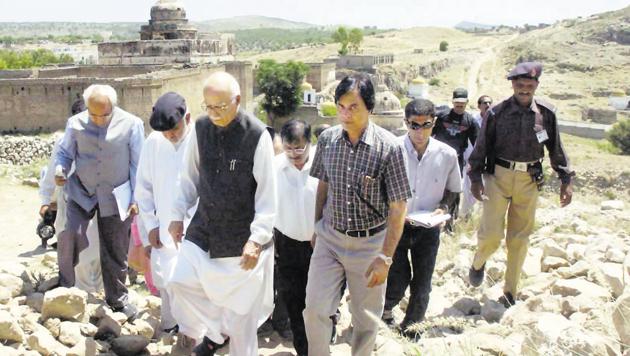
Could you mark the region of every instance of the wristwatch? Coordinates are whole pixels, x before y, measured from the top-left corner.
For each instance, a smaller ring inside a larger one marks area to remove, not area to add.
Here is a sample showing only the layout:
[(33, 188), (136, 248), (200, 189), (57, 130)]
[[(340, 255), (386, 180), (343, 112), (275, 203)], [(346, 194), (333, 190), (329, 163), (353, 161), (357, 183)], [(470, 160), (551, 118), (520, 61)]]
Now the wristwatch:
[(393, 262), (393, 261), (392, 257), (386, 256), (385, 254), (381, 253), (377, 256), (384, 261), (387, 266), (391, 266)]

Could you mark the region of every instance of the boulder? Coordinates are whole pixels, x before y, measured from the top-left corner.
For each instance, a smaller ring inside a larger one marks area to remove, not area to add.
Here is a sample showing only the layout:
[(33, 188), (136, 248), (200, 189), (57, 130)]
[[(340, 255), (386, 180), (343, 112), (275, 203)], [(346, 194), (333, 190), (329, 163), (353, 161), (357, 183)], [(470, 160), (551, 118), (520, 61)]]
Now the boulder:
[(45, 293), (42, 309), (42, 318), (58, 317), (65, 320), (76, 321), (83, 322), (86, 316), (85, 312), (87, 293), (77, 288), (68, 288), (60, 287)]
[(606, 200), (608, 201), (603, 201), (600, 205), (601, 210), (624, 210), (624, 202), (620, 200)]
[(154, 335), (155, 331), (155, 330), (147, 321), (140, 319), (136, 319), (133, 323), (136, 328), (137, 334), (145, 337), (148, 339), (152, 339)]
[(605, 254), (605, 258), (607, 262), (619, 263), (623, 263), (626, 256), (626, 255), (621, 249), (613, 247), (612, 247), (607, 250)]
[(26, 305), (27, 305), (31, 308), (39, 313), (41, 313), (44, 299), (44, 294), (37, 292), (28, 295), (26, 299)]
[(78, 343), (68, 351), (67, 356), (94, 356), (98, 355), (101, 348), (99, 344), (92, 338), (88, 337), (89, 338), (84, 338)]
[(41, 293), (45, 293), (59, 286), (59, 279), (58, 275), (54, 274), (56, 275), (50, 275), (46, 276), (46, 278), (41, 281), (37, 288), (37, 291)]
[(570, 265), (568, 261), (560, 257), (548, 256), (549, 257), (544, 257), (541, 263), (541, 270), (544, 272), (548, 272), (552, 270), (557, 269), (561, 267), (567, 267)]
[(6, 273), (0, 273), (0, 289), (7, 289), (12, 297), (16, 297), (20, 295), (22, 291), (24, 283), (22, 279), (13, 275)]
[(591, 298), (603, 300), (608, 300), (611, 296), (607, 289), (586, 280), (580, 277), (580, 278), (571, 279), (565, 280), (561, 279), (556, 281), (551, 288), (553, 294), (561, 295), (562, 297), (571, 296), (583, 295)]
[(481, 310), (480, 312), (482, 317), (488, 322), (499, 322), (507, 309), (500, 303), (496, 301), (492, 300), (488, 300), (481, 306)]
[(14, 342), (21, 343), (25, 340), (25, 336), (24, 332), (18, 323), (17, 319), (12, 316), (9, 312), (0, 310), (0, 340), (6, 340), (10, 342)]
[(478, 300), (468, 297), (463, 297), (456, 301), (453, 305), (453, 307), (460, 311), (465, 315), (476, 315), (480, 314), (481, 310), (481, 306)]
[(59, 338), (61, 320), (57, 318), (50, 318), (45, 320), (43, 324), (44, 326), (50, 333), (54, 338)]
[(49, 332), (44, 326), (39, 323), (40, 313), (31, 313), (18, 320), (18, 322), (24, 331), (28, 333), (35, 333), (40, 331)]
[(49, 333), (40, 331), (29, 336), (27, 340), (28, 344), (31, 349), (36, 351), (45, 356), (59, 356), (66, 355), (68, 351), (66, 347), (54, 339)]
[(81, 332), (81, 323), (65, 321), (60, 324), (59, 331), (59, 335), (58, 340), (62, 343), (67, 346), (72, 347), (76, 345), (81, 342), (84, 338)]
[(98, 327), (96, 335), (97, 340), (98, 339), (104, 338), (108, 335), (112, 335), (116, 337), (120, 336), (122, 331), (122, 323), (120, 322), (111, 315), (107, 314), (99, 320), (97, 325)]
[(585, 277), (589, 274), (587, 273), (593, 268), (589, 262), (583, 260), (579, 260), (574, 264), (569, 267), (563, 267), (556, 269), (556, 273), (564, 279), (567, 279), (579, 277)]
[(565, 330), (558, 336), (557, 343), (564, 352), (574, 355), (607, 355), (607, 347), (605, 338), (603, 336), (592, 333), (586, 332), (577, 327), (572, 327)]
[(613, 297), (617, 298), (622, 294), (624, 290), (623, 273), (623, 265), (619, 263), (603, 263), (597, 266), (604, 277), (604, 279), (612, 293)]
[(543, 259), (547, 257), (558, 257), (566, 260), (568, 257), (566, 250), (560, 246), (557, 242), (551, 239), (546, 239), (542, 242), (541, 247), (543, 251)]
[(630, 345), (630, 293), (626, 292), (616, 300), (612, 314), (613, 324), (619, 335), (621, 342), (626, 345)]
[(583, 244), (572, 243), (567, 245), (567, 252), (568, 258), (571, 263), (575, 263), (580, 261), (584, 259), (584, 255), (586, 248)]
[(116, 338), (112, 341), (111, 346), (113, 352), (120, 356), (133, 356), (138, 354), (144, 350), (149, 344), (149, 340), (145, 337), (135, 335), (137, 336), (121, 336)]
[(95, 336), (98, 330), (98, 329), (95, 325), (88, 323), (80, 323), (79, 326), (82, 336), (83, 335), (87, 337), (91, 337)]
[(541, 272), (541, 261), (543, 253), (542, 249), (533, 247), (528, 250), (528, 255), (525, 260), (522, 269), (524, 276), (529, 277), (533, 276)]
[(533, 312), (543, 312), (560, 313), (561, 309), (561, 296), (542, 294), (544, 295), (538, 295), (527, 299), (525, 303), (528, 309)]

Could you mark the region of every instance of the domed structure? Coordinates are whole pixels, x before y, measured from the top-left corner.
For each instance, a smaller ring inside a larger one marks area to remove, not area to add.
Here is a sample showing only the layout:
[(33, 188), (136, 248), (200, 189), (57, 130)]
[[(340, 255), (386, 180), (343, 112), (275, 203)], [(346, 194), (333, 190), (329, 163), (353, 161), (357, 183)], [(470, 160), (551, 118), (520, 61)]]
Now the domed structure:
[(375, 97), (375, 105), (373, 113), (377, 115), (398, 115), (402, 110), (400, 100), (388, 89), (386, 85), (380, 83), (377, 87), (377, 91)]
[(195, 39), (197, 35), (197, 30), (190, 26), (186, 17), (186, 13), (183, 4), (180, 0), (159, 0), (150, 10), (151, 18), (148, 25), (141, 26), (141, 40), (160, 40), (183, 39)]
[(417, 99), (421, 98), (426, 99), (428, 98), (429, 87), (426, 81), (422, 77), (417, 77), (411, 81), (408, 87), (408, 91), (407, 96), (413, 99)]

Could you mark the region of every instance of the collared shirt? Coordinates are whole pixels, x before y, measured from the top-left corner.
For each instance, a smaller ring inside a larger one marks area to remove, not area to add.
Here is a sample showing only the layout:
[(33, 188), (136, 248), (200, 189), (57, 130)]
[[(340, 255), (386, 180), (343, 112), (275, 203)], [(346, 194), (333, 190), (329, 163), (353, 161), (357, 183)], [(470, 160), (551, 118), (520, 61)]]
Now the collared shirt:
[[(479, 139), (469, 160), (471, 168), (469, 175), (472, 182), (480, 181), (485, 165), (488, 152), (493, 152), (495, 157), (518, 162), (532, 162), (544, 158), (544, 148), (546, 145), (548, 151), (552, 168), (557, 172), (561, 180), (568, 183), (574, 173), (570, 167), (569, 161), (561, 142), (554, 107), (536, 98), (530, 107), (525, 108), (519, 105), (513, 95), (489, 110), (488, 117), (483, 122)], [(538, 142), (534, 127), (536, 123), (536, 109), (542, 114), (543, 129), (547, 131), (548, 139), (542, 143)]]
[[(271, 136), (267, 134), (261, 135), (254, 154), (253, 175), (257, 184), (255, 196), (255, 214), (254, 219), (250, 226), (251, 235), (248, 239), (263, 245), (271, 240), (273, 233), (273, 226), (276, 208), (276, 180), (273, 171), (273, 160), (274, 156)], [(183, 221), (189, 209), (195, 205), (199, 196), (198, 190), (200, 175), (199, 170), (200, 158), (196, 132), (194, 126), (190, 134), (190, 140), (185, 149), (183, 163), (177, 185), (174, 189), (178, 189), (178, 193), (171, 210), (171, 221)]]
[(137, 166), (144, 139), (144, 127), (141, 119), (115, 106), (112, 112), (112, 116), (107, 126), (101, 127), (94, 124), (86, 111), (69, 118), (56, 160), (56, 166), (60, 166), (67, 175), (73, 162), (75, 163), (75, 172), (69, 176), (65, 186), (65, 191), (70, 199), (74, 201), (87, 211), (91, 211), (98, 204), (100, 216), (112, 216), (118, 214), (118, 209), (112, 190), (130, 180), (133, 197)]
[(285, 235), (295, 240), (302, 241), (311, 241), (314, 230), (315, 203), (317, 188), (319, 180), (310, 176), (310, 174), (313, 158), (316, 152), (315, 146), (311, 146), (308, 159), (303, 168), (299, 171), (288, 159), (285, 153), (280, 154), (274, 158), (277, 182), (278, 204), (274, 227)]
[(383, 224), (388, 216), (389, 203), (409, 199), (411, 194), (405, 169), (403, 148), (396, 142), (395, 135), (370, 122), (361, 136), (356, 146), (352, 145), (341, 125), (327, 129), (321, 134), (311, 170), (311, 175), (328, 183), (328, 195), (323, 217), (337, 230), (364, 230)]
[(475, 123), (475, 121), (471, 114), (465, 112), (461, 115), (457, 114), (452, 108), (449, 112), (438, 112), (435, 127), (433, 131), (433, 137), (453, 147), (460, 156), (463, 154), (469, 142), (474, 145), (479, 132), (479, 128)]
[[(135, 193), (135, 199), (138, 205), (140, 218), (147, 233), (155, 228), (159, 228), (160, 241), (167, 247), (175, 248), (172, 240), (168, 231), (170, 220), (171, 209), (177, 193), (176, 186), (178, 175), (182, 167), (183, 157), (186, 146), (191, 136), (190, 129), (181, 142), (176, 146), (164, 137), (162, 132), (155, 131), (151, 133), (145, 141), (139, 162)], [(143, 245), (148, 246), (147, 234), (141, 234)], [(193, 216), (190, 211), (188, 217)]]
[(458, 194), (461, 191), (461, 177), (458, 163), (457, 152), (451, 147), (433, 138), (429, 138), (429, 142), (425, 151), (420, 160), (418, 160), (418, 154), (411, 141), (408, 135), (399, 137), (399, 141), (405, 152), (407, 173), (413, 197), (407, 201), (407, 212), (410, 213), (422, 210), (428, 211), (432, 211), (438, 208), (439, 204), (443, 197), (445, 189)]

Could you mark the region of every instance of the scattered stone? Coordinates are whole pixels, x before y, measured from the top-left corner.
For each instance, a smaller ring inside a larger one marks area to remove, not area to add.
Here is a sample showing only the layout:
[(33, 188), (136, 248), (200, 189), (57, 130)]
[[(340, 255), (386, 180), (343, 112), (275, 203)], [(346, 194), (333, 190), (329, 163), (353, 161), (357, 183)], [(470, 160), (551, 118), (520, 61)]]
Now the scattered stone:
[(70, 321), (65, 321), (60, 324), (59, 331), (59, 335), (58, 340), (67, 346), (72, 347), (76, 345), (81, 342), (84, 338), (81, 332), (81, 323), (69, 322)]
[(26, 305), (27, 305), (39, 313), (41, 313), (44, 299), (44, 294), (36, 292), (37, 293), (32, 293), (27, 296), (26, 301)]
[(615, 248), (610, 248), (605, 252), (605, 257), (607, 262), (619, 263), (623, 263), (626, 256), (624, 252), (619, 249)]
[(543, 259), (550, 256), (553, 257), (558, 257), (566, 260), (568, 257), (566, 250), (562, 248), (559, 244), (552, 239), (546, 239), (542, 241), (541, 247), (543, 251)]
[(480, 312), (482, 317), (488, 322), (499, 322), (507, 309), (500, 303), (496, 301), (492, 300), (488, 300), (481, 306), (481, 310)]
[(138, 335), (144, 336), (144, 337), (148, 339), (152, 339), (154, 335), (155, 331), (155, 329), (146, 321), (141, 319), (137, 319), (133, 323), (136, 329)]
[(388, 356), (395, 356), (404, 355), (404, 349), (401, 344), (397, 343), (395, 339), (388, 335), (388, 336), (377, 335), (374, 353), (379, 355)]
[(593, 298), (603, 300), (607, 300), (610, 298), (610, 294), (607, 289), (581, 278), (574, 278), (576, 279), (562, 280), (556, 280), (552, 287), (552, 293), (560, 295), (565, 297), (570, 296), (584, 295)]
[(120, 336), (113, 340), (111, 344), (112, 351), (121, 356), (131, 356), (136, 355), (141, 352), (147, 347), (149, 343), (148, 339), (142, 336)]
[(24, 332), (20, 326), (17, 321), (9, 312), (0, 310), (0, 340), (6, 340), (11, 342), (15, 342), (22, 343), (25, 339)]
[(598, 267), (610, 289), (614, 298), (616, 298), (623, 294), (624, 289), (623, 274), (623, 265), (619, 263), (601, 263)]
[(612, 314), (613, 324), (619, 335), (621, 342), (626, 345), (630, 345), (630, 293), (625, 293), (616, 300)]
[(58, 275), (54, 275), (56, 276), (50, 276), (42, 281), (37, 288), (37, 291), (41, 293), (45, 293), (59, 286), (59, 279)]
[(495, 283), (502, 280), (503, 277), (505, 272), (505, 263), (500, 263), (488, 262), (486, 265), (486, 271), (485, 269), (487, 279)]
[(42, 309), (42, 318), (58, 317), (66, 320), (83, 322), (85, 318), (85, 312), (87, 293), (77, 288), (68, 288), (60, 287), (45, 293)]
[(54, 338), (59, 338), (61, 320), (57, 318), (50, 318), (45, 320), (43, 324), (44, 326), (50, 333)]
[(561, 349), (570, 354), (577, 355), (607, 355), (607, 347), (604, 338), (593, 333), (587, 333), (576, 327), (572, 327), (567, 329), (566, 329), (558, 336), (557, 343), (561, 348)]
[(98, 355), (102, 348), (100, 346), (93, 338), (89, 337), (88, 338), (84, 338), (78, 343), (68, 351), (67, 356), (94, 356)]
[(91, 337), (95, 336), (98, 330), (98, 329), (95, 325), (88, 323), (80, 323), (79, 326), (81, 334), (87, 337)]
[(24, 331), (28, 333), (35, 333), (40, 331), (47, 332), (49, 331), (39, 323), (40, 313), (31, 313), (18, 320), (18, 322)]
[(556, 273), (564, 279), (569, 279), (579, 277), (587, 277), (588, 273), (592, 268), (591, 264), (583, 260), (579, 260), (574, 264), (569, 267), (563, 267), (556, 269)]
[(543, 252), (540, 248), (533, 247), (529, 249), (529, 250), (522, 269), (524, 276), (529, 277), (533, 276), (541, 272), (541, 264), (540, 262), (542, 258)]
[(7, 288), (0, 288), (0, 304), (7, 304), (11, 299), (11, 291)]
[(572, 243), (567, 245), (567, 253), (569, 260), (571, 263), (575, 263), (579, 261), (584, 259), (584, 254), (586, 249), (585, 245)]
[(624, 210), (624, 205), (623, 201), (617, 200), (610, 200), (606, 201), (603, 201), (600, 205), (601, 210)]
[(468, 297), (463, 297), (456, 301), (453, 305), (453, 307), (460, 311), (465, 315), (476, 315), (480, 314), (481, 310), (481, 306), (478, 300)]
[(40, 331), (29, 336), (27, 340), (29, 347), (34, 350), (45, 356), (54, 355), (66, 355), (68, 351), (66, 347), (54, 339), (49, 333)]
[(542, 294), (544, 295), (539, 295), (529, 298), (525, 303), (528, 309), (533, 312), (543, 312), (560, 313), (561, 309), (561, 297), (554, 295), (546, 295)]
[(548, 256), (549, 257), (544, 257), (541, 264), (541, 270), (544, 272), (548, 272), (551, 270), (557, 269), (561, 267), (567, 267), (570, 265), (568, 261), (562, 258), (558, 257)]
[(117, 337), (121, 335), (122, 328), (122, 324), (118, 321), (111, 315), (106, 315), (98, 321), (97, 327), (98, 326), (97, 332), (95, 336), (98, 339), (103, 339), (110, 335)]
[(15, 297), (21, 294), (24, 282), (21, 278), (17, 277), (7, 273), (0, 273), (0, 289), (7, 289), (10, 293), (11, 297)]

